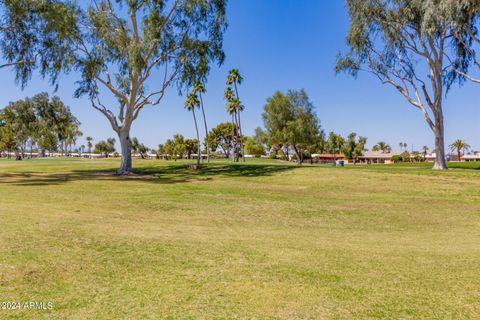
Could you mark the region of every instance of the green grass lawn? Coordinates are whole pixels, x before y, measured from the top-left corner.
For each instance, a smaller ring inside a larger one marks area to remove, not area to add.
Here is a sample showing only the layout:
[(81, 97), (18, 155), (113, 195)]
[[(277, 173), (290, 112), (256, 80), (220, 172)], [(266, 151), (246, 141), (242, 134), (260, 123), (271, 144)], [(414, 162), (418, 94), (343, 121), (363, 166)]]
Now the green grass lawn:
[(330, 166), (298, 166), (258, 160), (236, 165), (225, 162), (215, 162), (200, 171), (187, 170), (186, 162), (144, 160), (135, 162), (139, 175), (126, 178), (111, 175), (118, 165), (118, 160), (39, 159), (20, 161), (0, 160), (0, 301), (35, 301), (54, 302), (51, 310), (0, 310), (0, 319), (405, 319), (480, 319), (480, 166), (476, 164), (452, 164), (453, 169), (447, 172), (431, 172), (429, 164), (418, 164), (334, 167)]

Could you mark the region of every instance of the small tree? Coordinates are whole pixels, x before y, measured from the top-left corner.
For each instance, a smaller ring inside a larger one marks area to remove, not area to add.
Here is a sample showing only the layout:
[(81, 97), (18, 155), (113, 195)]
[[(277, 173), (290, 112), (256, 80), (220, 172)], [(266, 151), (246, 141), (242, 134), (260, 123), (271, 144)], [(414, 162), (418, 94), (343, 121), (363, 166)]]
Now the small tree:
[(353, 161), (355, 165), (357, 161), (360, 156), (362, 156), (365, 149), (366, 141), (367, 143), (367, 139), (368, 138), (360, 136), (357, 140), (357, 135), (356, 133), (353, 133), (349, 134), (348, 138), (344, 145), (343, 152), (344, 150), (345, 159), (352, 160), (354, 160)]
[(211, 130), (207, 137), (208, 141), (211, 151), (215, 152), (219, 148), (221, 149), (227, 159), (229, 158), (231, 153), (234, 149), (235, 144), (235, 139), (237, 128), (234, 124), (230, 123), (221, 123)]
[(258, 143), (251, 137), (247, 137), (245, 144), (245, 149), (247, 153), (252, 155), (256, 157), (259, 157), (265, 154), (265, 149), (263, 145), (263, 144)]
[(344, 147), (345, 145), (345, 139), (340, 135), (330, 131), (326, 145), (326, 150), (333, 155), (334, 161), (336, 161), (336, 155), (340, 153)]
[(98, 153), (102, 154), (107, 158), (110, 156), (108, 155), (115, 152), (115, 142), (116, 142), (114, 138), (110, 138), (105, 141), (99, 141), (95, 146), (95, 148), (94, 153)]

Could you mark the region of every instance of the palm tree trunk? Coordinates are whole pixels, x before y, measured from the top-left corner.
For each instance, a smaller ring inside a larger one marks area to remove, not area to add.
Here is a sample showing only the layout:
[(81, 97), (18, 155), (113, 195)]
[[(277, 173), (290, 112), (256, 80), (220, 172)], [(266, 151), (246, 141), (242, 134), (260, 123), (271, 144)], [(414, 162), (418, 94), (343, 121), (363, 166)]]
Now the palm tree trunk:
[(242, 152), (243, 163), (244, 161), (245, 163), (245, 155), (243, 141), (243, 136), (241, 126), (240, 113), (240, 109), (238, 112), (238, 121), (239, 129), (240, 141), (240, 145)]
[[(240, 135), (240, 137), (243, 137), (241, 125), (240, 118), (240, 110), (238, 110), (238, 128)], [(240, 100), (240, 98), (238, 93), (237, 82), (235, 81), (234, 83), (235, 93), (238, 100), (239, 102)], [(245, 159), (244, 154), (245, 156), (243, 142), (241, 141), (240, 140), (240, 145), (242, 150), (243, 160), (245, 163)]]
[(194, 120), (196, 132), (197, 139), (198, 143), (197, 158), (197, 165), (201, 165), (200, 164), (201, 151), (200, 144), (199, 132), (196, 118), (196, 116), (193, 108), (192, 111), (192, 112)]
[[(210, 153), (208, 141), (208, 130), (206, 118), (204, 108), (202, 95), (200, 94), (199, 93), (200, 101), (202, 103), (200, 103), (203, 116), (205, 131), (205, 141), (207, 152), (207, 163), (209, 163), (210, 159)], [(200, 141), (199, 142), (200, 144)]]
[(235, 131), (236, 135), (236, 162), (240, 162), (239, 161), (240, 156), (238, 146), (239, 143), (241, 147), (240, 134), (240, 129), (238, 117), (238, 112), (235, 112), (235, 118), (236, 126), (237, 130)]
[(234, 115), (232, 112), (232, 150), (233, 152), (232, 157), (232, 161), (235, 161), (236, 148), (235, 133), (235, 126)]

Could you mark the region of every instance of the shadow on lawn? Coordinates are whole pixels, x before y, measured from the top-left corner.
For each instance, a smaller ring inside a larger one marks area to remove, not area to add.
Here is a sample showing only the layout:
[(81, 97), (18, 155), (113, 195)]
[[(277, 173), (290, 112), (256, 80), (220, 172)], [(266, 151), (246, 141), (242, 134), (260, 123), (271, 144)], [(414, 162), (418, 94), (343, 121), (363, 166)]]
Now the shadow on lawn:
[(257, 164), (253, 165), (245, 164), (224, 164), (220, 165), (207, 165), (200, 169), (190, 169), (188, 165), (148, 166), (134, 169), (134, 174), (127, 176), (120, 176), (116, 175), (116, 170), (112, 169), (104, 170), (100, 171), (96, 170), (74, 170), (69, 172), (59, 173), (26, 172), (4, 173), (0, 173), (0, 184), (31, 186), (58, 185), (74, 181), (89, 181), (93, 180), (116, 181), (139, 181), (148, 183), (167, 184), (184, 183), (194, 181), (206, 181), (211, 180), (213, 176), (236, 177), (250, 177), (267, 176), (281, 172), (295, 169), (300, 167), (289, 165), (269, 165)]

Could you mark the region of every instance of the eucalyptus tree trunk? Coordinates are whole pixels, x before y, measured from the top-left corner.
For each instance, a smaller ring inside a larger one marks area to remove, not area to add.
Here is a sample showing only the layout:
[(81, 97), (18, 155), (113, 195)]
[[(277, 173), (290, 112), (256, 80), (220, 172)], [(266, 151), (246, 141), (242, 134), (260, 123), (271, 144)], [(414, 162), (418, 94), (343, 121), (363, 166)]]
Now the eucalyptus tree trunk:
[(119, 175), (124, 175), (128, 174), (132, 172), (132, 166), (131, 145), (131, 141), (129, 136), (129, 132), (130, 130), (125, 128), (121, 128), (118, 132), (121, 148), (121, 163), (120, 168), (118, 172)]
[(441, 108), (434, 113), (435, 121), (435, 126), (433, 130), (435, 137), (435, 155), (436, 153), (435, 161), (433, 169), (436, 170), (447, 170), (447, 167), (445, 159), (444, 138), (444, 126), (442, 113)]

